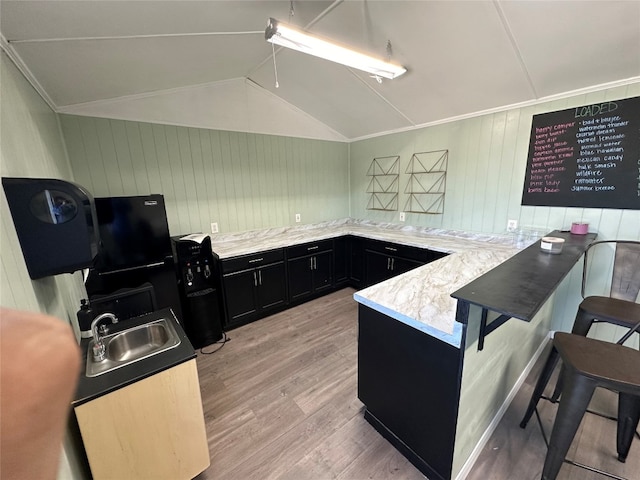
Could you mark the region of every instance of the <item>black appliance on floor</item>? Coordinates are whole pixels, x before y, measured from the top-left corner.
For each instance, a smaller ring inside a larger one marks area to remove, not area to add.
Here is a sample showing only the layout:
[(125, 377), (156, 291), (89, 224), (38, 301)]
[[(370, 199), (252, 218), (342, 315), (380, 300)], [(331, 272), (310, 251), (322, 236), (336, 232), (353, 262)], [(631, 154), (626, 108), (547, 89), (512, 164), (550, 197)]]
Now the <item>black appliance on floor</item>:
[(172, 247), (178, 271), (178, 284), (184, 317), (185, 332), (195, 348), (200, 348), (220, 340), (223, 336), (219, 295), (216, 286), (217, 275), (214, 271), (215, 267), (211, 246), (211, 239), (206, 235), (194, 234), (181, 237), (172, 237)]
[(90, 271), (85, 284), (90, 301), (99, 296), (110, 295), (122, 289), (135, 289), (147, 284), (152, 284), (158, 309), (171, 308), (179, 322), (183, 324), (181, 305), (178, 289), (163, 195), (155, 194), (142, 196), (103, 197), (94, 199), (98, 226), (99, 245), (95, 265)]

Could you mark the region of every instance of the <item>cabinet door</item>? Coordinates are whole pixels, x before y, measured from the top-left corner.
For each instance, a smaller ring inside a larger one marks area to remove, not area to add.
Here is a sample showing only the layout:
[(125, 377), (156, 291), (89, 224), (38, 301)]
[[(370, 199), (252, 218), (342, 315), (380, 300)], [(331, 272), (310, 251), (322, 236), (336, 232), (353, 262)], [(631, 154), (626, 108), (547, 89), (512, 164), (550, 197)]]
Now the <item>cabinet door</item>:
[(287, 264), (289, 283), (289, 297), (290, 301), (299, 300), (311, 295), (313, 291), (312, 261), (312, 256), (306, 256), (288, 260)]
[(258, 309), (256, 294), (257, 282), (258, 277), (255, 269), (251, 269), (238, 272), (231, 273), (223, 275), (224, 292), (227, 317), (227, 324), (240, 321), (256, 313)]
[(365, 253), (364, 244), (361, 238), (357, 237), (351, 237), (350, 239), (349, 272), (351, 285), (358, 289), (364, 287), (365, 277), (364, 273), (365, 269), (364, 257)]
[(402, 258), (396, 257), (392, 257), (391, 270), (391, 276), (393, 276), (401, 274), (425, 264), (424, 262)]
[(258, 294), (259, 306), (263, 309), (273, 308), (286, 303), (286, 276), (284, 262), (278, 262), (278, 263), (270, 265), (257, 269), (259, 287)]
[(341, 285), (347, 282), (349, 278), (349, 255), (350, 237), (339, 237), (334, 240), (334, 246), (333, 250), (334, 254), (334, 281), (335, 285)]
[(367, 286), (375, 284), (385, 280), (393, 276), (391, 269), (391, 257), (382, 253), (366, 250), (365, 253), (365, 283)]
[(326, 252), (322, 252), (313, 256), (313, 289), (316, 293), (327, 289), (331, 289), (333, 286), (332, 277), (333, 279), (333, 254), (330, 250)]
[(97, 480), (108, 479), (146, 480), (160, 478), (182, 480), (192, 479), (210, 465), (209, 452), (199, 384), (195, 359), (189, 361), (114, 391), (75, 408), (75, 412), (93, 478)]

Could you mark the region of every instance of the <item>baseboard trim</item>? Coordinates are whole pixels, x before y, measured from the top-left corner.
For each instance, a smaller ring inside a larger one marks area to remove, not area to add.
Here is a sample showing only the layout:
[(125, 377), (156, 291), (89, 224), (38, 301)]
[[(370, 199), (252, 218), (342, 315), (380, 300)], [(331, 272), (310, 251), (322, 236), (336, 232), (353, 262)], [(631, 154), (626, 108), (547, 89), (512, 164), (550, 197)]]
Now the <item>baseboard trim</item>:
[(474, 465), (485, 446), (506, 412), (508, 408), (544, 350), (548, 343), (548, 340), (552, 339), (554, 332), (550, 331), (538, 348), (518, 379), (507, 397), (494, 417), (460, 471), (456, 476), (454, 480), (464, 480), (471, 471)]

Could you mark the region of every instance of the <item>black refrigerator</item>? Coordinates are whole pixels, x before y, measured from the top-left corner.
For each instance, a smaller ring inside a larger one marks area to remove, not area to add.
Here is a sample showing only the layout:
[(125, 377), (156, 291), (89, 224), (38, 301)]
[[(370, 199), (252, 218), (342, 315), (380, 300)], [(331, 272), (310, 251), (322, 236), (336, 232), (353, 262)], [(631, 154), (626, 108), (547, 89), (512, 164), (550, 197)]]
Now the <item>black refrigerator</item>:
[(98, 226), (98, 255), (85, 283), (89, 298), (111, 294), (115, 292), (124, 293), (128, 289), (134, 290), (145, 284), (152, 284), (158, 309), (170, 307), (182, 325), (183, 321), (165, 206), (164, 197), (158, 194), (141, 196), (98, 197), (94, 199)]

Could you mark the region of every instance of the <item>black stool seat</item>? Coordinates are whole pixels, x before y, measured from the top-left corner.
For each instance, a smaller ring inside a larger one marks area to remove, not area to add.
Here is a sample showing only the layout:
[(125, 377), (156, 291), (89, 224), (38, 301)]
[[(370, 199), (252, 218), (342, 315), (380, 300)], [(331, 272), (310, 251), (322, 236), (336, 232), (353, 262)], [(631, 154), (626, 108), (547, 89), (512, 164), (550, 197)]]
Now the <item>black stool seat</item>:
[(599, 296), (589, 296), (582, 301), (579, 306), (577, 315), (571, 332), (585, 337), (594, 320), (602, 321), (624, 327), (631, 328), (640, 320), (640, 304), (629, 301), (616, 298)]
[[(586, 336), (594, 322), (604, 322), (615, 325), (628, 328), (633, 328), (640, 320), (640, 304), (629, 301), (616, 298), (599, 296), (589, 296), (580, 303), (571, 333)], [(552, 401), (557, 401), (562, 391), (562, 386), (563, 370), (561, 370), (558, 381), (551, 397)], [(555, 363), (549, 366), (551, 369), (555, 368)]]
[(562, 358), (565, 369), (563, 392), (550, 439), (549, 448), (545, 461), (542, 480), (555, 480), (596, 387), (605, 387), (619, 392), (617, 447), (619, 459), (624, 462), (629, 451), (640, 416), (640, 351), (616, 344), (588, 338), (580, 335), (557, 333), (554, 338), (554, 348)]

